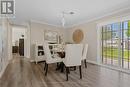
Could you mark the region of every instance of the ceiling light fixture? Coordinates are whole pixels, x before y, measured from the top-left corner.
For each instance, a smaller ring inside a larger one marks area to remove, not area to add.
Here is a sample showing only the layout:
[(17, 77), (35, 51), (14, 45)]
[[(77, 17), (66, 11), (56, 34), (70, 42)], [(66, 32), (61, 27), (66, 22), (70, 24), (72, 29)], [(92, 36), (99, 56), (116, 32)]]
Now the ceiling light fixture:
[(61, 23), (62, 21), (62, 27), (64, 27), (66, 22), (65, 19), (65, 15), (73, 15), (75, 13), (73, 12), (68, 12), (68, 13), (63, 11), (62, 14), (62, 18)]

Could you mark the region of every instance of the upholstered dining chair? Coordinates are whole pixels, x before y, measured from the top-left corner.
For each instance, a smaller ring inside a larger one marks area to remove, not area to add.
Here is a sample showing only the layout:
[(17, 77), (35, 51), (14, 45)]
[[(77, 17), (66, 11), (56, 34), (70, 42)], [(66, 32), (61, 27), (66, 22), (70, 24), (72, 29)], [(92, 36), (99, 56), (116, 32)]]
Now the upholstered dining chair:
[(86, 61), (88, 48), (88, 44), (85, 44), (83, 50), (82, 61), (84, 61), (85, 67), (86, 69), (87, 67), (87, 62)]
[(80, 78), (81, 80), (82, 78), (81, 67), (81, 63), (82, 55), (83, 45), (81, 44), (67, 44), (65, 48), (65, 58), (63, 62), (66, 68), (66, 76), (67, 80), (66, 78), (67, 82), (68, 80), (69, 67), (79, 66)]
[(45, 76), (47, 76), (48, 68), (48, 64), (56, 63), (64, 61), (63, 60), (63, 59), (57, 56), (53, 56), (51, 53), (50, 48), (49, 50), (49, 46), (47, 42), (44, 42), (43, 47), (44, 47), (44, 51), (46, 59), (45, 64)]

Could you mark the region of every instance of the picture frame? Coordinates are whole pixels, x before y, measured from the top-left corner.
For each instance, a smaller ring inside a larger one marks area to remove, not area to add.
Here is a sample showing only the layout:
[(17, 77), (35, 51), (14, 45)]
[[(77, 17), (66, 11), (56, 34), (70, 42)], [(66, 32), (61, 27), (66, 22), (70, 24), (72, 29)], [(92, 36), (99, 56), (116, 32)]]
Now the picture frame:
[(49, 30), (46, 30), (44, 33), (44, 40), (50, 43), (58, 43), (58, 32)]

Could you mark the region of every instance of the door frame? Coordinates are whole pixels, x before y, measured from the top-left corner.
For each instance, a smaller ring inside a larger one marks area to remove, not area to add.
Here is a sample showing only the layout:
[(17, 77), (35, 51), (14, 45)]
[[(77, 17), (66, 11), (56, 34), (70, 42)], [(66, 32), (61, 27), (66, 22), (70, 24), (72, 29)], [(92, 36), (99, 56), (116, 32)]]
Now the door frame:
[[(30, 40), (32, 39), (30, 38), (30, 22), (28, 22), (26, 25), (13, 25), (11, 26), (11, 31), (7, 33), (11, 33), (11, 41), (10, 41), (10, 44), (12, 44), (12, 29), (13, 29), (12, 27), (15, 26), (17, 27), (17, 26), (25, 27), (25, 34), (26, 34), (26, 36), (25, 35), (26, 39), (24, 39), (24, 56), (25, 58), (30, 58)], [(11, 55), (12, 55), (12, 51), (11, 51)], [(11, 47), (13, 47), (11, 46)], [(11, 49), (12, 50), (12, 49)]]
[[(110, 24), (119, 22), (123, 22), (127, 20), (130, 20), (130, 16), (119, 16), (121, 17), (114, 18), (101, 22), (97, 23), (97, 62), (98, 64), (102, 64), (101, 51), (101, 41), (102, 43), (101, 38), (101, 34), (100, 36), (101, 32), (102, 27), (101, 29), (102, 26)], [(118, 59), (119, 65), (119, 68), (121, 68), (121, 63), (119, 61), (122, 61)], [(120, 41), (121, 41), (121, 40), (120, 39)], [(120, 59), (121, 59), (121, 58), (120, 57)]]

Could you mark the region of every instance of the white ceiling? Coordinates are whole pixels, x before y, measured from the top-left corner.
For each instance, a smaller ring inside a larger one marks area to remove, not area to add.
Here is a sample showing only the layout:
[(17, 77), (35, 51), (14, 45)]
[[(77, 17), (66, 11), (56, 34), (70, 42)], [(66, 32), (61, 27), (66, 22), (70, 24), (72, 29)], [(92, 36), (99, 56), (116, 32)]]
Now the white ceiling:
[(15, 19), (13, 19), (13, 22), (17, 24), (22, 24), (27, 22), (31, 20), (38, 21), (45, 23), (54, 25), (59, 26), (61, 26), (61, 22), (62, 14), (63, 11), (68, 12), (72, 11), (76, 14), (72, 15), (65, 15), (66, 25), (64, 26), (70, 26), (74, 24), (76, 24), (99, 17), (110, 13), (114, 11), (119, 11), (117, 10), (125, 8), (129, 6), (130, 6), (130, 0), (15, 0), (15, 10), (16, 8), (15, 15)]

